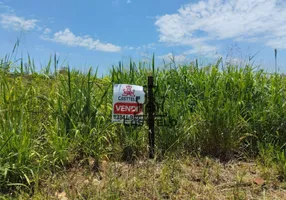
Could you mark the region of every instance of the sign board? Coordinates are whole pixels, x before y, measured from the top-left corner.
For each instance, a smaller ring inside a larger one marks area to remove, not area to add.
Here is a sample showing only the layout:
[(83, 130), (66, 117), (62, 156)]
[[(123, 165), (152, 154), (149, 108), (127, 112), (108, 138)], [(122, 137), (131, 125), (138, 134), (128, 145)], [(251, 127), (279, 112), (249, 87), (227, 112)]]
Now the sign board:
[(139, 120), (143, 118), (143, 107), (145, 95), (144, 91), (142, 86), (123, 84), (114, 84), (113, 89), (113, 101), (112, 118), (112, 122), (129, 123)]

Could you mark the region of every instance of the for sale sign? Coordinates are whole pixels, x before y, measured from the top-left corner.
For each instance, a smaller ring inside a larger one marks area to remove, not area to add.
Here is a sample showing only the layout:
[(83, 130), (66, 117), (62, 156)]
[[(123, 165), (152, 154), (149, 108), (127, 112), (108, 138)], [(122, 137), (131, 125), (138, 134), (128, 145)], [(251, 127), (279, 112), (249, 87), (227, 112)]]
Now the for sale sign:
[(145, 94), (142, 86), (123, 84), (115, 84), (113, 87), (113, 103), (112, 120), (113, 122), (130, 123), (130, 122), (140, 120), (143, 116), (143, 107)]

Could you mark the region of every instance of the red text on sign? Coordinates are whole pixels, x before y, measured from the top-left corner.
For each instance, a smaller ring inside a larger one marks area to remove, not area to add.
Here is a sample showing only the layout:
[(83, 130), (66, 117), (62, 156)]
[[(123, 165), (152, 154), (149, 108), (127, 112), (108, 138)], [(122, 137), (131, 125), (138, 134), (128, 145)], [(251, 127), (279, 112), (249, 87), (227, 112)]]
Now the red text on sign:
[(141, 104), (133, 103), (115, 103), (114, 106), (114, 114), (138, 114), (142, 112), (142, 106)]

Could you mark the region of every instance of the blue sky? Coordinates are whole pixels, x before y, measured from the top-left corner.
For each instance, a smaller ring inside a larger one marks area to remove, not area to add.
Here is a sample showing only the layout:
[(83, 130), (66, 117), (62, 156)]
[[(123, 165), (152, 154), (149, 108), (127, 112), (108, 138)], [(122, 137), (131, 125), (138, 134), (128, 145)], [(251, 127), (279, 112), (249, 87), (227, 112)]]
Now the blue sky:
[(16, 57), (25, 56), (28, 52), (34, 58), (39, 69), (47, 63), (49, 55), (56, 52), (60, 57), (60, 63), (67, 64), (78, 69), (87, 70), (90, 66), (99, 67), (100, 73), (106, 73), (111, 66), (116, 64), (120, 61), (127, 63), (130, 58), (136, 61), (150, 59), (154, 51), (156, 58), (156, 63), (161, 65), (163, 58), (166, 62), (170, 62), (170, 56), (174, 56), (176, 63), (190, 63), (197, 57), (202, 64), (207, 64), (221, 56), (228, 62), (241, 63), (245, 62), (249, 56), (257, 54), (254, 59), (255, 63), (270, 72), (274, 70), (274, 49), (278, 48), (278, 65), (281, 72), (286, 73), (286, 0), (149, 0), (92, 0), (86, 1), (48, 0), (0, 0), (0, 33), (1, 41), (0, 56), (10, 53), (16, 40), (20, 38), (20, 46)]

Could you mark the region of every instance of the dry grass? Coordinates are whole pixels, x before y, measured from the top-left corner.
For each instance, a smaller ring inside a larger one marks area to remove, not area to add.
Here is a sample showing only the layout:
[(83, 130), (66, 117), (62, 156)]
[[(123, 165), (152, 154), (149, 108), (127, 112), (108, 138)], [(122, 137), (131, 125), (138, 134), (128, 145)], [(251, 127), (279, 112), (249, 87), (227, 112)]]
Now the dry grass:
[(265, 179), (264, 175), (265, 169), (262, 171), (262, 166), (258, 165), (254, 162), (241, 162), (239, 161), (224, 163), (208, 158), (189, 158), (184, 160), (168, 159), (161, 162), (149, 161), (139, 161), (133, 164), (105, 161), (101, 163), (101, 169), (99, 173), (93, 171), (91, 167), (75, 167), (71, 169), (63, 174), (52, 177), (43, 182), (34, 196), (34, 199), (115, 199), (157, 199), (223, 199), (286, 199), (286, 184), (277, 180), (275, 169), (268, 169), (269, 174)]

